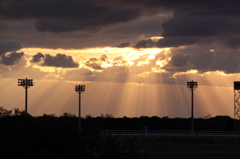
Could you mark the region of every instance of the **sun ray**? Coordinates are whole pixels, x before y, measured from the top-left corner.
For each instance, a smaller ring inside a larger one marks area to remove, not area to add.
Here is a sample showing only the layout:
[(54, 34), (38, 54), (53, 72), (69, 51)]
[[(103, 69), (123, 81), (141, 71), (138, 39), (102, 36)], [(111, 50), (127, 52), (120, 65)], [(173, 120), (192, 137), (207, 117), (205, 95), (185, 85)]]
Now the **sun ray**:
[[(75, 85), (81, 83), (86, 84), (86, 90), (83, 95), (83, 115), (90, 114), (98, 117), (101, 113), (106, 114), (111, 114), (117, 117), (128, 116), (155, 115), (159, 116), (182, 117), (190, 117), (190, 93), (184, 84), (189, 80), (195, 80), (199, 82), (199, 87), (195, 93), (196, 118), (209, 114), (219, 115), (224, 113), (231, 116), (232, 108), (232, 94), (231, 90), (233, 79), (233, 74), (227, 74), (222, 71), (211, 71), (203, 73), (196, 70), (191, 70), (173, 73), (167, 72), (164, 68), (171, 59), (169, 49), (145, 48), (147, 49), (119, 48), (114, 48), (106, 47), (104, 48), (93, 48), (76, 50), (24, 48), (22, 51), (26, 52), (26, 57), (15, 66), (9, 68), (12, 72), (16, 72), (13, 78), (20, 78), (27, 75), (29, 78), (33, 78), (36, 84), (31, 90), (29, 101), (29, 107), (33, 115), (41, 115), (44, 113), (53, 113), (59, 115), (65, 112), (73, 114), (77, 114), (77, 96), (73, 89)], [(80, 64), (78, 68), (60, 68), (43, 66), (30, 63), (31, 57), (39, 52), (54, 55), (57, 53), (63, 53), (71, 56)], [(10, 108), (19, 103), (24, 103), (23, 90), (20, 89), (12, 95), (17, 98), (9, 103)], [(96, 59), (90, 64), (97, 64), (100, 68), (96, 68), (85, 63), (92, 58)], [(16, 71), (17, 67), (25, 70), (23, 71)], [(10, 98), (3, 94), (3, 97)], [(4, 89), (8, 89), (5, 85)], [(15, 89), (12, 85), (11, 89)]]

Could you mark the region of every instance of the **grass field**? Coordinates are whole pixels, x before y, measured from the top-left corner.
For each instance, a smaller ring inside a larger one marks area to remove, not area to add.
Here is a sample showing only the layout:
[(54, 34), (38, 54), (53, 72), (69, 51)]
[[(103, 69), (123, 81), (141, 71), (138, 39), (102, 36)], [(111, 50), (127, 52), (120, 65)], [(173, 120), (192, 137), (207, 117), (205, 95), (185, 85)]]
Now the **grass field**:
[(149, 158), (150, 159), (239, 159), (240, 157), (240, 140), (236, 140), (230, 139), (226, 140), (222, 139), (171, 139), (157, 139), (141, 138), (137, 138), (139, 139), (135, 139), (135, 141), (145, 148), (145, 153)]

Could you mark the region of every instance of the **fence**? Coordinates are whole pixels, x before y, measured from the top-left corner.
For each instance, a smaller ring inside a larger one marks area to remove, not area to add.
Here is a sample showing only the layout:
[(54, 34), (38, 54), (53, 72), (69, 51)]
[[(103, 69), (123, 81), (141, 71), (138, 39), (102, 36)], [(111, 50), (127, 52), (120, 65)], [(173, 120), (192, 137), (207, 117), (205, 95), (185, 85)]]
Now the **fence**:
[(225, 139), (240, 139), (240, 131), (196, 131), (193, 133), (192, 133), (189, 131), (185, 131), (177, 130), (175, 131), (169, 130), (126, 130), (101, 130), (101, 132), (103, 135), (110, 136), (116, 138), (132, 138), (136, 137), (141, 138), (196, 138), (205, 139), (209, 138), (218, 139), (218, 138)]

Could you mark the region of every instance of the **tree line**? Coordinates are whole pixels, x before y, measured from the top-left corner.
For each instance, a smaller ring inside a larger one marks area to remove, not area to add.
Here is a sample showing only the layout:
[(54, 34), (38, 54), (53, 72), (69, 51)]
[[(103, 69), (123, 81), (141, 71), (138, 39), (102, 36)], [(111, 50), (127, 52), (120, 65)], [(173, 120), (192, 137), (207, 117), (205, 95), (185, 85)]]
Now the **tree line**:
[[(133, 139), (129, 140), (121, 140), (102, 135), (99, 130), (144, 130), (145, 126), (147, 126), (149, 130), (190, 130), (191, 119), (181, 118), (157, 117), (158, 116), (147, 117), (149, 116), (134, 117), (130, 118), (125, 116), (121, 118), (114, 118), (111, 114), (101, 115), (97, 117), (92, 117), (90, 114), (80, 120), (82, 120), (82, 131), (79, 131), (78, 126), (78, 117), (69, 113), (64, 113), (58, 117), (53, 114), (44, 114), (41, 116), (32, 117), (29, 113), (26, 118), (24, 112), (18, 109), (10, 110), (0, 107), (0, 142), (2, 146), (0, 150), (1, 158), (36, 158), (34, 159), (47, 158), (53, 159), (57, 158), (62, 159), (69, 158), (96, 159), (107, 158), (126, 159), (131, 158), (135, 159), (142, 158), (148, 158), (143, 154), (138, 151), (145, 148)], [(218, 116), (214, 117), (208, 116), (209, 117), (195, 119), (195, 130), (204, 131), (233, 131), (233, 126), (234, 120), (228, 116)]]
[[(86, 117), (81, 118), (82, 128), (92, 130), (144, 130), (146, 126), (150, 130), (191, 130), (191, 118), (171, 118), (167, 116), (162, 117), (154, 116), (127, 117), (125, 116), (121, 118), (116, 118), (110, 114), (101, 114), (100, 116), (94, 117), (90, 115), (86, 115)], [(199, 131), (234, 131), (234, 119), (228, 116), (216, 116), (212, 118), (210, 114), (202, 118), (194, 118), (194, 130)], [(47, 118), (61, 122), (66, 120), (74, 127), (77, 127), (78, 117), (69, 113), (65, 112), (59, 117), (55, 116), (55, 114), (44, 114), (38, 117), (34, 117), (29, 114), (28, 115), (29, 120), (34, 120), (42, 118)], [(20, 111), (17, 107), (13, 110), (8, 110), (0, 106), (0, 117), (9, 117), (24, 116), (24, 111)]]
[(47, 158), (48, 159), (74, 159), (78, 158), (83, 159), (103, 159), (107, 158), (126, 159), (132, 158), (134, 159), (147, 158), (144, 154), (139, 152), (139, 149), (143, 149), (141, 145), (137, 144), (134, 140), (118, 140), (101, 134), (96, 128), (84, 127), (82, 131), (79, 131), (78, 127), (78, 118), (75, 116), (65, 112), (61, 117), (57, 117), (53, 114), (48, 115), (46, 114), (36, 117), (31, 116), (30, 114), (26, 117), (23, 111), (18, 110), (20, 109), (8, 110), (0, 106), (0, 141), (1, 145), (0, 152), (2, 159), (9, 158), (39, 159)]

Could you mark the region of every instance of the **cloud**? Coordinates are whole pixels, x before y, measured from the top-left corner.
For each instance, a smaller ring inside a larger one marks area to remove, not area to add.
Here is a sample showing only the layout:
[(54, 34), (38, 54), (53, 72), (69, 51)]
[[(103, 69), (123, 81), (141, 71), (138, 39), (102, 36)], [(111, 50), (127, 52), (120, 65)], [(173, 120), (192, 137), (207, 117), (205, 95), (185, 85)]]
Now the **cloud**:
[(152, 37), (161, 34), (162, 30), (161, 26), (163, 22), (172, 18), (172, 12), (170, 11), (167, 12), (163, 11), (160, 12), (155, 15), (148, 16), (146, 15), (141, 17), (135, 20), (127, 22), (128, 23), (121, 23), (114, 27), (115, 28), (110, 28), (102, 33), (104, 34), (102, 35), (113, 36), (119, 38), (125, 38), (127, 42), (131, 38), (135, 38), (141, 36), (148, 37)]
[(164, 22), (162, 26), (163, 30), (162, 35), (164, 37), (198, 37), (219, 36), (223, 36), (231, 34), (238, 34), (240, 33), (239, 26), (240, 28), (240, 23), (238, 19), (223, 17), (195, 17), (184, 15), (179, 15), (168, 21)]
[(211, 66), (212, 66), (215, 55), (215, 53), (213, 52), (207, 51), (209, 52), (202, 52), (196, 55), (191, 58), (191, 62), (199, 72), (206, 72), (212, 70)]
[(79, 48), (109, 46), (113, 44), (117, 44), (123, 41), (129, 41), (136, 42), (136, 37), (140, 36), (139, 34), (146, 37), (150, 37), (161, 33), (161, 24), (172, 15), (171, 11), (165, 12), (157, 12), (150, 10), (131, 8), (118, 8), (110, 6), (103, 6), (95, 4), (92, 0), (56, 0), (37, 0), (33, 2), (30, 0), (19, 1), (17, 2), (4, 0), (0, 2), (4, 6), (0, 10), (0, 37), (3, 39), (15, 39), (21, 41), (25, 47), (64, 48), (72, 49)]
[(168, 47), (177, 47), (187, 45), (191, 45), (195, 44), (199, 42), (199, 39), (198, 38), (190, 37), (173, 37), (175, 38), (169, 37), (171, 38), (167, 37), (166, 38), (160, 39), (156, 42), (154, 46), (161, 48)]
[(106, 64), (110, 66), (113, 64), (109, 61), (109, 60), (107, 55), (101, 55), (101, 57), (97, 58), (98, 57), (93, 57), (89, 59), (89, 60), (85, 62), (85, 65), (92, 68), (96, 70), (101, 70), (103, 69), (103, 65)]
[(132, 44), (128, 41), (127, 42), (123, 42), (112, 46), (112, 47), (116, 47), (121, 48), (128, 47)]
[[(90, 10), (94, 13), (91, 13), (90, 17), (88, 17), (90, 15), (82, 12), (80, 17), (76, 17), (76, 19), (71, 19), (72, 17), (66, 20), (67, 19), (61, 19), (61, 17), (51, 19), (51, 18), (43, 20), (38, 20), (35, 24), (35, 29), (40, 32), (45, 32), (45, 31), (57, 33), (63, 32), (80, 31), (93, 34), (100, 32), (105, 27), (111, 27), (116, 24), (121, 23), (123, 23), (137, 18), (140, 17), (141, 13), (137, 10), (124, 10), (126, 9), (116, 10), (108, 8), (103, 8), (99, 9), (95, 7), (91, 7)], [(87, 16), (82, 19), (80, 18), (84, 16), (82, 15), (86, 15)], [(87, 17), (90, 19), (86, 19)], [(94, 15), (91, 14), (95, 13)]]
[(22, 48), (22, 44), (20, 42), (13, 40), (0, 40), (0, 55), (2, 55), (8, 52), (13, 52), (18, 50)]
[[(152, 0), (147, 1), (143, 0), (136, 1), (134, 0), (125, 1), (119, 0), (63, 0), (36, 0), (33, 2), (29, 0), (20, 1), (16, 2), (11, 0), (4, 0), (0, 2), (1, 7), (0, 12), (0, 29), (5, 31), (0, 34), (5, 39), (17, 39), (23, 42), (24, 46), (30, 47), (35, 46), (36, 47), (58, 48), (62, 47), (69, 48), (73, 48), (99, 46), (107, 46), (124, 41), (131, 41), (136, 44), (137, 39), (147, 39), (151, 36), (165, 36), (156, 45), (158, 47), (174, 47), (197, 44), (205, 41), (202, 37), (211, 37), (212, 42), (218, 42), (227, 47), (236, 49), (240, 46), (234, 41), (239, 39), (239, 22), (240, 12), (238, 7), (239, 1), (228, 1), (224, 0), (220, 2), (214, 0), (204, 1), (193, 1), (189, 0), (183, 1), (178, 1), (158, 0), (160, 1)], [(146, 45), (140, 43), (138, 47), (149, 47), (156, 46), (150, 44)]]
[(239, 44), (240, 38), (240, 36), (234, 35), (227, 37), (221, 39), (224, 39), (222, 43), (223, 43), (224, 47), (228, 48), (237, 49), (240, 47), (240, 42)]
[[(239, 20), (240, 16), (240, 12), (237, 6), (240, 4), (240, 2), (236, 1), (232, 1), (230, 2), (225, 0), (220, 2), (212, 0), (207, 2), (203, 1), (173, 1), (175, 2), (164, 0), (157, 1), (153, 0), (145, 1), (146, 0), (134, 1), (133, 0), (125, 1), (117, 0), (113, 2), (108, 0), (103, 0), (101, 1), (94, 1), (99, 5), (118, 8), (126, 8), (151, 9), (152, 11), (158, 8), (169, 10), (173, 10), (173, 18), (165, 20), (161, 27), (162, 31), (160, 35), (165, 38), (159, 40), (155, 45), (151, 45), (147, 46), (143, 43), (147, 44), (147, 40), (141, 41), (137, 44), (140, 46), (137, 47), (175, 47), (198, 44), (206, 44), (210, 45), (214, 43), (218, 43), (225, 47), (229, 48), (238, 49), (240, 45), (235, 41), (238, 41), (240, 37), (240, 24)], [(142, 45), (139, 44), (141, 42)]]
[(85, 61), (85, 65), (92, 68), (96, 70), (102, 70), (102, 66), (100, 65), (102, 65), (102, 61), (95, 57), (90, 58), (86, 63)]
[[(16, 80), (16, 79), (21, 78), (27, 78), (25, 77), (36, 79), (45, 79), (50, 76), (53, 77), (54, 74), (58, 74), (59, 72), (60, 71), (50, 72), (46, 72), (42, 71), (38, 68), (34, 68), (33, 66), (28, 64), (28, 60), (26, 58), (22, 58), (18, 60), (20, 61), (18, 62), (12, 66), (0, 65), (0, 74), (2, 74), (2, 78), (12, 78)], [(55, 79), (57, 79), (56, 76)]]
[(190, 61), (191, 57), (190, 55), (185, 55), (180, 53), (176, 53), (178, 54), (175, 54), (172, 56), (170, 62), (169, 60), (169, 65), (173, 66), (174, 67), (184, 67), (188, 66)]
[(164, 9), (173, 10), (175, 16), (182, 14), (187, 14), (193, 16), (200, 16), (205, 17), (212, 16), (221, 16), (230, 17), (228, 16), (240, 17), (240, 12), (238, 6), (240, 3), (239, 1), (229, 1), (225, 0), (217, 1), (213, 0), (203, 1), (194, 1), (190, 0), (180, 1), (176, 0), (172, 1), (166, 0), (137, 0), (139, 1), (133, 0), (113, 0), (115, 1), (109, 0), (94, 0), (94, 4), (95, 3), (99, 5), (118, 8), (134, 8), (155, 9), (160, 9), (158, 8)]
[[(240, 30), (240, 11), (238, 6), (240, 2), (236, 1), (228, 1), (224, 0), (220, 1), (210, 0), (208, 2), (187, 0), (183, 1), (155, 0), (141, 0), (137, 1), (133, 0), (71, 0), (37, 0), (33, 2), (29, 0), (20, 1), (16, 2), (12, 0), (4, 0), (0, 2), (0, 6), (5, 6), (0, 8), (0, 37), (3, 39), (15, 39), (18, 41), (10, 40), (4, 40), (0, 41), (0, 54), (2, 55), (22, 48), (21, 41), (25, 47), (64, 48), (70, 49), (108, 46), (119, 47), (149, 48), (156, 47), (162, 48), (171, 47), (171, 53), (165, 55), (163, 54), (156, 55), (155, 59), (149, 59), (144, 56), (138, 57), (132, 57), (131, 61), (127, 58), (120, 55), (111, 59), (104, 55), (101, 57), (94, 57), (85, 62), (86, 69), (98, 72), (108, 72), (115, 70), (119, 67), (128, 68), (131, 74), (146, 73), (156, 67), (156, 63), (160, 65), (165, 64), (164, 68), (171, 73), (191, 69), (196, 69), (201, 72), (221, 70), (227, 73), (238, 72), (239, 68), (239, 64)], [(74, 68), (78, 67), (78, 63), (74, 62), (71, 56), (63, 54), (59, 54), (55, 56), (39, 53), (33, 56), (31, 62), (43, 66), (65, 67), (66, 68), (70, 67)], [(153, 36), (164, 37), (156, 41), (152, 38)]]
[[(175, 54), (180, 53), (183, 55), (190, 55), (191, 57), (190, 61), (189, 62), (189, 67), (185, 67), (188, 69), (194, 69), (198, 70), (199, 73), (202, 73), (210, 71), (222, 71), (227, 74), (230, 73), (239, 73), (240, 71), (240, 62), (239, 64), (240, 58), (240, 50), (219, 47), (219, 45), (213, 45), (207, 46), (209, 45), (205, 45), (197, 46), (199, 45), (194, 45), (192, 46), (185, 47), (179, 48), (175, 48), (171, 49), (171, 53), (174, 55)], [(177, 72), (179, 70), (173, 70), (172, 68), (172, 71), (176, 71)], [(169, 67), (165, 69), (170, 69), (170, 65)]]
[(79, 64), (73, 61), (73, 60), (71, 56), (68, 56), (64, 54), (57, 54), (56, 56), (52, 56), (48, 54), (46, 54), (42, 66), (52, 66), (56, 67), (71, 68), (75, 68), (79, 66)]
[(44, 54), (40, 53), (37, 53), (39, 54), (34, 55), (32, 58), (31, 62), (33, 63), (40, 62), (42, 58), (43, 60), (44, 61), (40, 64), (38, 65), (45, 66), (59, 67), (66, 68), (76, 68), (80, 65), (76, 62), (74, 62), (71, 56), (68, 56), (64, 54), (57, 54), (56, 56), (52, 56), (49, 54), (42, 55)]
[(138, 42), (134, 45), (134, 48), (149, 48), (154, 47), (155, 43), (156, 42), (150, 39), (147, 40), (142, 40)]
[(111, 8), (106, 6), (102, 6), (94, 5), (91, 0), (54, 0), (36, 0), (33, 2), (30, 0), (26, 0), (21, 3), (7, 3), (6, 1), (2, 2), (3, 7), (1, 9), (0, 13), (1, 19), (8, 20), (18, 20), (35, 19), (36, 21), (34, 27), (37, 31), (42, 32), (51, 32), (55, 33), (77, 31), (82, 31), (92, 33), (98, 32), (105, 27), (110, 27), (115, 24), (127, 22), (140, 17), (142, 14), (141, 10), (137, 9), (123, 9)]
[(167, 38), (162, 38), (156, 41), (155, 41), (151, 39), (145, 40), (141, 40), (136, 43), (133, 47), (136, 48), (151, 48), (156, 47), (160, 48), (173, 47), (177, 47), (187, 45), (193, 45), (199, 43), (203, 44), (204, 43), (208, 43), (200, 38), (190, 37), (165, 37)]
[(166, 55), (164, 53), (167, 51), (163, 51), (159, 52), (159, 53), (155, 55), (155, 59), (156, 61), (159, 60), (165, 60), (166, 59)]
[(167, 62), (169, 63), (163, 67), (165, 70), (173, 73), (180, 72), (184, 72), (188, 70), (193, 69), (193, 67), (191, 63), (191, 55), (187, 55), (180, 53), (176, 53), (171, 56), (171, 60)]
[[(165, 38), (160, 39), (154, 44), (150, 43), (149, 47), (161, 47), (159, 48), (168, 47), (176, 47), (189, 45), (200, 44), (210, 45), (214, 43), (218, 43), (222, 45), (222, 47), (232, 48), (235, 49), (239, 48), (240, 44), (236, 42), (240, 39), (240, 23), (238, 19), (226, 17), (197, 17), (186, 15), (180, 15), (174, 17), (174, 18), (164, 22), (162, 25), (163, 32), (162, 30), (161, 36)], [(135, 44), (140, 46), (138, 47), (147, 47), (143, 45), (152, 41), (146, 40), (142, 40)]]
[(19, 61), (22, 57), (24, 54), (23, 52), (18, 53), (14, 52), (12, 53), (8, 53), (10, 54), (0, 56), (0, 64), (2, 64), (8, 66), (12, 66), (19, 62)]
[(42, 61), (40, 60), (44, 58), (44, 55), (43, 54), (39, 52), (39, 53), (33, 56), (31, 61), (30, 62), (34, 63), (38, 62)]
[(240, 58), (240, 50), (229, 50), (223, 49), (225, 50), (215, 50), (215, 57), (212, 66), (211, 65), (211, 70), (215, 71), (216, 70), (224, 71), (226, 73), (239, 73), (240, 71), (240, 62), (239, 64)]

